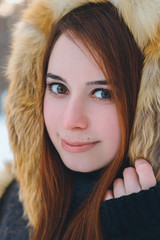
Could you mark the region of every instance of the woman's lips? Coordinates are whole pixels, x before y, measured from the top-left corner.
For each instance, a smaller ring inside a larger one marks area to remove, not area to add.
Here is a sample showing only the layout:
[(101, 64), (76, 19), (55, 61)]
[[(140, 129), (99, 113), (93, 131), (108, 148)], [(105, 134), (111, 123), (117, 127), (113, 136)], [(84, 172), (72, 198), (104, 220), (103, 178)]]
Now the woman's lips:
[(90, 143), (86, 142), (69, 142), (63, 139), (61, 139), (61, 144), (64, 150), (65, 150), (72, 153), (78, 153), (87, 151), (93, 148), (98, 142), (99, 141), (95, 142), (88, 142)]

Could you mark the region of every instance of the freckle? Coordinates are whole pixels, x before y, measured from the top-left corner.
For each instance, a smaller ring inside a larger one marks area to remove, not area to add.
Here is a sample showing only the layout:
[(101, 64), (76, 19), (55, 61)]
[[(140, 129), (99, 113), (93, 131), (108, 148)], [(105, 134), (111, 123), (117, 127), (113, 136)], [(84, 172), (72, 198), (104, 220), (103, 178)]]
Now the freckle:
[(87, 140), (89, 141), (90, 140), (89, 136)]

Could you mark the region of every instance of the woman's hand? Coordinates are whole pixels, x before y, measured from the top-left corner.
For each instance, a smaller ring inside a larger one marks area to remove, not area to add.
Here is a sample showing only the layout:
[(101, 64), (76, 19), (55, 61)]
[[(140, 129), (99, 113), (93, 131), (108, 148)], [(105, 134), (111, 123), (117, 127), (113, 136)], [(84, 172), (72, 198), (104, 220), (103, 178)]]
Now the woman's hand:
[(136, 193), (142, 190), (148, 189), (151, 187), (156, 185), (156, 180), (152, 167), (146, 160), (142, 159), (139, 159), (135, 161), (135, 168), (133, 167), (129, 167), (124, 169), (123, 174), (123, 179), (120, 178), (116, 179), (115, 180), (113, 184), (113, 192), (112, 190), (108, 190), (105, 196), (104, 200), (107, 200), (120, 197), (126, 195), (128, 195), (132, 193)]

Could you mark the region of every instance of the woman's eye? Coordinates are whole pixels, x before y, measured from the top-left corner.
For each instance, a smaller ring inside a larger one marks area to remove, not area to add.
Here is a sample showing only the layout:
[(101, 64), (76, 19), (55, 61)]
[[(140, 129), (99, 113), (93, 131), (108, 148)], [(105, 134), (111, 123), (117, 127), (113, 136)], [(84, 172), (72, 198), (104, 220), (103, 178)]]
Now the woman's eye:
[(96, 89), (92, 91), (92, 97), (94, 98), (98, 98), (100, 100), (111, 100), (112, 96), (112, 94), (111, 90), (107, 89)]
[(66, 86), (60, 83), (51, 83), (47, 84), (47, 86), (48, 87), (50, 92), (54, 94), (67, 94), (68, 91)]

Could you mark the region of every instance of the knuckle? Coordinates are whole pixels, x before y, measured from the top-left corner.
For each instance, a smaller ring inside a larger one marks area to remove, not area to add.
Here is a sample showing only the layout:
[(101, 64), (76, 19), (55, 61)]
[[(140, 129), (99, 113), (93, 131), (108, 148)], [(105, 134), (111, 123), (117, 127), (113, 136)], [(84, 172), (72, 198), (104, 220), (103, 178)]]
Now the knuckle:
[(118, 178), (114, 180), (113, 186), (116, 187), (122, 184), (123, 180), (120, 178)]
[(104, 200), (108, 200), (113, 198), (113, 195), (112, 190), (107, 190), (107, 192), (105, 196)]
[(125, 176), (125, 177), (130, 175), (131, 174), (135, 173), (135, 168), (131, 167), (127, 167), (129, 168), (125, 168), (123, 171), (123, 176)]
[(112, 196), (112, 191), (110, 190), (107, 191), (107, 196)]

